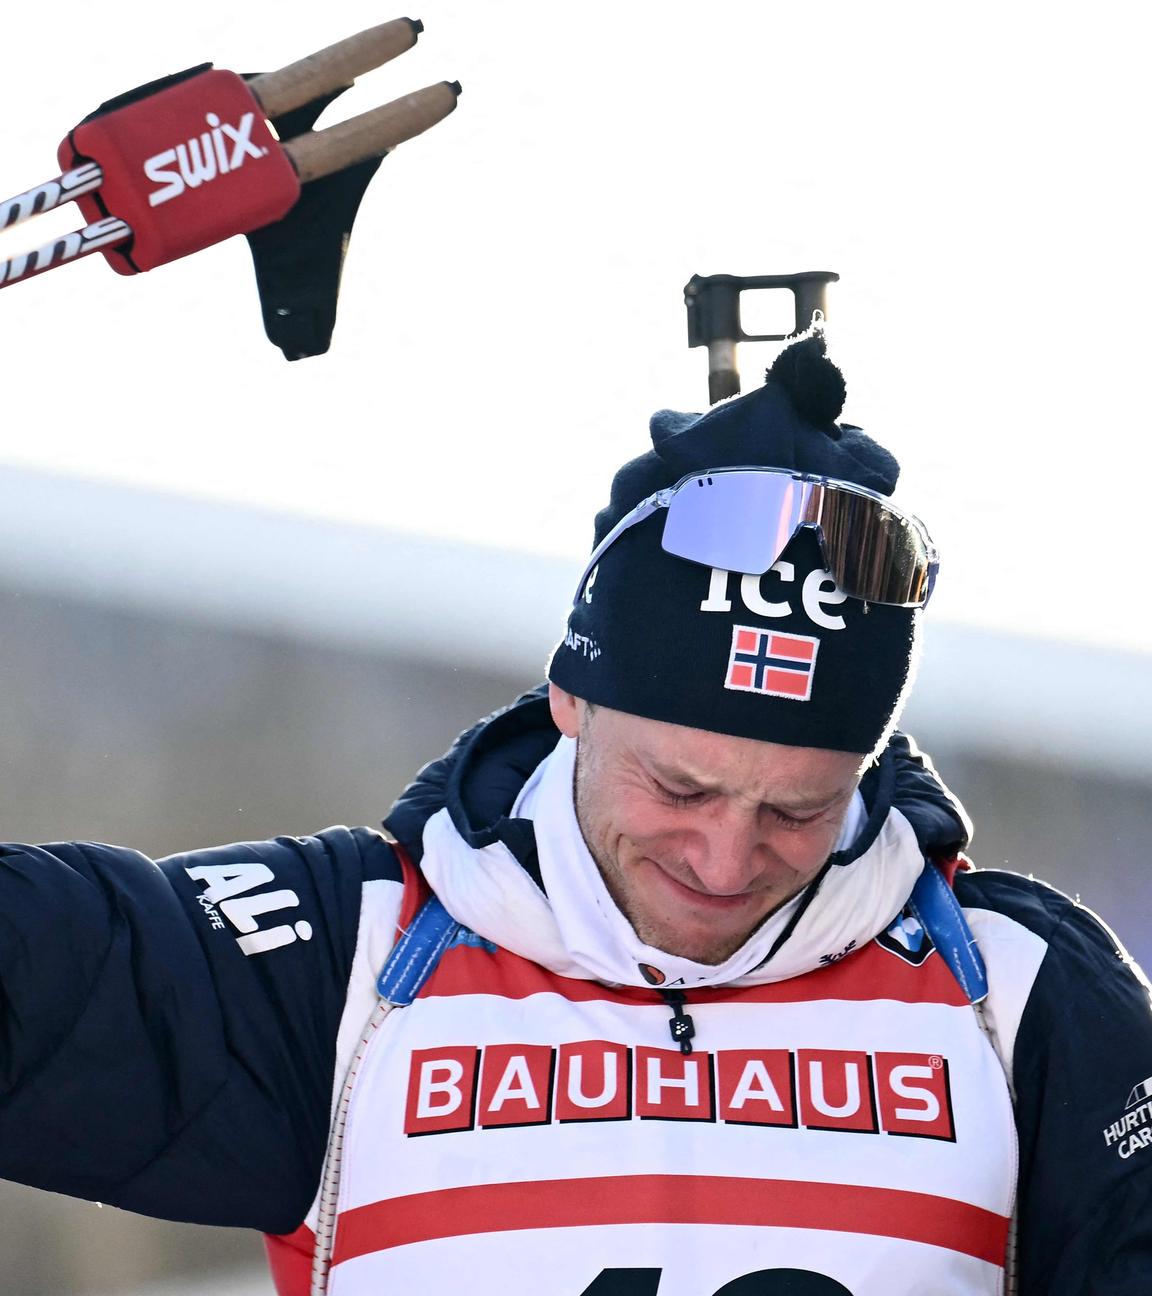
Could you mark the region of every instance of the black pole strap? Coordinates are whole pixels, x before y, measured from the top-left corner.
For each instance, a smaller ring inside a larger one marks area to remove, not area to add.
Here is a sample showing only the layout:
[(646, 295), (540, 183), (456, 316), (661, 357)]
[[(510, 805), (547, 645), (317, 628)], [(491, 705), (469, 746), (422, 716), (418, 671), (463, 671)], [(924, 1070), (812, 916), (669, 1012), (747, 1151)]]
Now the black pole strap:
[[(341, 272), (354, 219), (366, 189), (383, 159), (375, 156), (302, 186), (300, 198), (283, 219), (248, 234), (265, 330), (269, 338), (290, 361), (327, 352), (335, 324)], [(321, 113), (346, 87), (342, 87), (279, 117), (272, 123), (281, 139), (290, 140), (310, 130)]]

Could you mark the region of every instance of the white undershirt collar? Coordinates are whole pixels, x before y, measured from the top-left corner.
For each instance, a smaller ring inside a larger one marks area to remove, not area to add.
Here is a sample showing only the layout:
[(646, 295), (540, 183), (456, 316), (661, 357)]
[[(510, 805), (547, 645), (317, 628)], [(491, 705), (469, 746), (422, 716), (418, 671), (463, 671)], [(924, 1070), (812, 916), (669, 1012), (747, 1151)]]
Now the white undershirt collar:
[[(571, 955), (603, 981), (634, 981), (641, 966), (663, 975), (662, 985), (702, 986), (729, 983), (751, 973), (763, 962), (802, 900), (802, 892), (776, 911), (732, 957), (719, 964), (706, 964), (666, 953), (643, 942), (613, 900), (585, 842), (576, 817), (574, 802), (575, 740), (562, 736), (556, 748), (535, 770), (514, 805), (512, 815), (533, 820), (541, 875), (562, 939)], [(866, 816), (859, 792), (855, 794), (836, 849), (851, 843)]]
[[(575, 742), (564, 738), (529, 778), (513, 809), (513, 816), (532, 819), (538, 850), (543, 891), (502, 841), (474, 848), (460, 836), (446, 807), (432, 816), (425, 825), (422, 868), (432, 888), (455, 918), (478, 934), (563, 976), (645, 987), (653, 985), (652, 968), (664, 977), (664, 986), (750, 985), (786, 980), (837, 960), (885, 930), (901, 911), (924, 864), (912, 826), (896, 808), (890, 809), (875, 839), (860, 856), (825, 873), (816, 897), (797, 918), (803, 892), (770, 917), (732, 957), (717, 966), (671, 956), (644, 944), (614, 904), (583, 839), (576, 818), (573, 794)], [(841, 836), (840, 849), (854, 840), (865, 818), (864, 805), (854, 801)], [(766, 957), (793, 917), (796, 924), (776, 952)]]

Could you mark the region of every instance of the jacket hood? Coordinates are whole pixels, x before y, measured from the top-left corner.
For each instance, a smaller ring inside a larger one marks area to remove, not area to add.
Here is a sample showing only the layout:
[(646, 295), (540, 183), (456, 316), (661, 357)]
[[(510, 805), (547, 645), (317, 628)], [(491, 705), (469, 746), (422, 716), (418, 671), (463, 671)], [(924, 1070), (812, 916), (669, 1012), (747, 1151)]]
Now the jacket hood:
[[(463, 732), (444, 756), (426, 765), (391, 807), (382, 825), (419, 862), (425, 826), (433, 815), (445, 808), (457, 832), (468, 845), (478, 850), (501, 841), (535, 880), (540, 881), (531, 821), (511, 818), (510, 812), (524, 784), (561, 737), (551, 719), (546, 684), (542, 684)], [(896, 807), (910, 823), (923, 854), (945, 860), (968, 847), (972, 826), (960, 802), (941, 781), (930, 760), (907, 735), (897, 732), (860, 784), (869, 820), (853, 847), (831, 856), (831, 864), (848, 864), (871, 846), (889, 810)]]
[[(383, 826), (419, 861), (434, 891), (456, 919), (476, 933), (564, 976), (643, 986), (652, 967), (665, 968), (675, 957), (641, 944), (627, 921), (612, 902), (581, 840), (571, 805), (571, 757), (553, 723), (543, 686), (464, 733), (445, 757), (426, 766), (388, 814)], [(906, 735), (896, 735), (860, 784), (866, 818), (850, 847), (832, 853), (815, 880), (756, 930), (741, 951), (720, 968), (684, 962), (674, 970), (688, 984), (754, 984), (801, 975), (872, 939), (899, 915), (927, 857), (951, 858), (968, 842), (969, 828), (965, 813)], [(566, 806), (567, 828), (557, 835), (554, 815), (540, 824), (546, 849), (542, 863), (536, 823), (510, 814), (521, 790), (545, 768), (551, 768), (552, 807)], [(599, 916), (587, 914), (590, 899)]]

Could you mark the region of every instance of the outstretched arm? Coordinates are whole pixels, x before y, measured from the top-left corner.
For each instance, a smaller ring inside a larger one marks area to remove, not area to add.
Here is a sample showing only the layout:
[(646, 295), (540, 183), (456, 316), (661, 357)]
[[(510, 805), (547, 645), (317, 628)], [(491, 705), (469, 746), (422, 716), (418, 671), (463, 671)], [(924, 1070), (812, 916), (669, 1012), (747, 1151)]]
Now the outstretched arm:
[(325, 1148), (336, 1045), (366, 883), (401, 894), (399, 864), (383, 837), (368, 829), (333, 828), (313, 837), (240, 844), (153, 861), (133, 851), (89, 843), (0, 847), (0, 1174), (23, 1183), (172, 1219), (286, 1232), (301, 1222), (316, 1189)]

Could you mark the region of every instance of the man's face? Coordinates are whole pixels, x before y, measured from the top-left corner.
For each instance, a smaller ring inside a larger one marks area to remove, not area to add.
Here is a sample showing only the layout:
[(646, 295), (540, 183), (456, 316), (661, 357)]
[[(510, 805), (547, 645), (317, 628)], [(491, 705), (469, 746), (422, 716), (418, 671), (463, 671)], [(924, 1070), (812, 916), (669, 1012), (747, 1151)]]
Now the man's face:
[(711, 965), (725, 961), (766, 918), (814, 878), (834, 847), (867, 758), (857, 754), (788, 746), (706, 732), (589, 705), (552, 685), (550, 690), (553, 716), (562, 732), (577, 739), (575, 802), (581, 832), (613, 898), (643, 942), (668, 953)]

